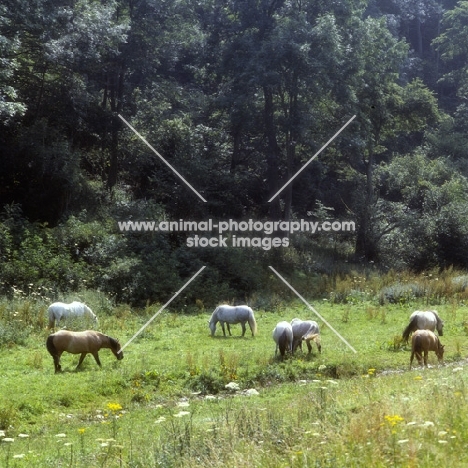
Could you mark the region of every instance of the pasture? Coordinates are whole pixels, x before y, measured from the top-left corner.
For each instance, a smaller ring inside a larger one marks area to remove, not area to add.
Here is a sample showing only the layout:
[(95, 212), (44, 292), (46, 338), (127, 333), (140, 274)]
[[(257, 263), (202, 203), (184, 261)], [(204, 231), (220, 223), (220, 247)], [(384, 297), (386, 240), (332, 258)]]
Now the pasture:
[[(101, 370), (89, 354), (78, 372), (74, 370), (80, 356), (63, 353), (61, 374), (54, 374), (53, 360), (46, 350), (46, 305), (40, 301), (4, 301), (0, 303), (1, 324), (9, 323), (16, 331), (8, 341), (2, 329), (0, 355), (0, 467), (150, 467), (154, 466), (209, 467), (311, 467), (466, 466), (468, 462), (468, 366), (468, 308), (461, 302), (434, 306), (444, 321), (445, 365), (438, 367), (435, 353), (429, 353), (429, 369), (415, 367), (409, 372), (410, 346), (401, 344), (401, 335), (413, 310), (428, 308), (421, 303), (379, 306), (368, 302), (334, 305), (326, 300), (313, 305), (359, 352), (355, 354), (320, 321), (322, 353), (297, 351), (293, 357), (275, 358), (272, 331), (278, 322), (295, 318), (317, 319), (303, 304), (293, 302), (270, 310), (254, 310), (259, 334), (241, 336), (241, 325), (231, 325), (232, 337), (223, 337), (220, 326), (212, 338), (207, 324), (213, 310), (203, 310), (189, 315), (165, 310), (124, 351), (124, 359), (118, 362), (109, 349), (100, 350)], [(99, 319), (99, 331), (117, 338), (124, 345), (159, 308), (155, 305), (138, 312), (122, 305), (102, 312), (92, 305)], [(239, 390), (224, 388), (230, 382), (237, 383)]]

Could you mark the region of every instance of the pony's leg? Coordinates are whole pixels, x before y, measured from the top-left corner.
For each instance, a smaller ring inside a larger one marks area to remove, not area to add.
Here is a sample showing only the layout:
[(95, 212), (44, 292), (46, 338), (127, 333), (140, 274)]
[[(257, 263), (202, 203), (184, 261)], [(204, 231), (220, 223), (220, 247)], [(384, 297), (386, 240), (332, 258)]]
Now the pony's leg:
[(87, 353), (85, 352), (83, 353), (81, 353), (81, 354), (78, 365), (77, 365), (76, 369), (78, 369), (81, 365)]
[(241, 322), (242, 332), (242, 338), (245, 334), (246, 330), (246, 326), (245, 322)]
[(306, 341), (306, 342), (308, 349), (308, 353), (309, 355), (312, 351), (312, 347), (309, 340)]
[(99, 367), (102, 367), (99, 357), (97, 350), (95, 353), (92, 353), (95, 359), (95, 360)]
[(61, 368), (60, 361), (61, 354), (58, 354), (53, 356), (55, 371), (55, 373), (57, 373), (61, 372)]
[(424, 366), (427, 367), (428, 367), (428, 350), (424, 350)]
[(230, 328), (230, 325), (228, 322), (226, 323), (229, 335), (229, 336), (233, 336), (232, 335)]
[[(219, 324), (220, 322), (223, 331), (223, 335), (226, 337), (225, 327), (224, 322), (220, 321)], [(227, 326), (229, 327), (229, 325)], [(229, 328), (227, 329), (229, 330)]]
[(414, 357), (415, 353), (416, 352), (412, 351), (410, 359), (410, 363), (409, 368), (411, 371), (412, 364)]
[(298, 346), (298, 341), (293, 339), (292, 353), (293, 355), (296, 350)]

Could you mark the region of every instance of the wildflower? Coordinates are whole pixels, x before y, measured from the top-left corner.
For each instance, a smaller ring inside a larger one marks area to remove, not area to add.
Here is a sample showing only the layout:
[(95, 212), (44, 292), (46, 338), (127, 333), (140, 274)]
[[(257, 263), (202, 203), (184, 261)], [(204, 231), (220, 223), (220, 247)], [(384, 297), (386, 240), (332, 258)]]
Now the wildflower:
[(67, 437), (65, 433), (58, 433), (60, 434), (56, 434), (55, 437), (59, 438), (63, 438)]
[(17, 454), (12, 457), (15, 459), (21, 459), (25, 457), (25, 454)]
[(182, 417), (190, 414), (190, 412), (186, 411), (180, 411), (180, 412), (174, 415), (174, 417)]
[(108, 409), (114, 413), (120, 410), (122, 410), (122, 406), (120, 404), (116, 403), (108, 403), (107, 406)]
[(21, 433), (17, 435), (19, 436), (17, 437), (22, 438), (29, 438), (29, 436), (30, 435)]
[(424, 378), (421, 376), (418, 376), (414, 377), (414, 380), (421, 380)]
[(403, 440), (398, 440), (397, 443), (400, 444), (404, 444), (410, 441), (408, 440), (410, 439), (401, 439)]
[(10, 443), (14, 442), (14, 438), (4, 438), (3, 437), (2, 442), (8, 443)]
[(79, 434), (84, 434), (86, 430), (85, 428), (79, 428), (78, 430)]
[(370, 368), (369, 370), (368, 368), (368, 373), (369, 375), (373, 375), (375, 374), (375, 370), (377, 369), (373, 368)]
[(438, 440), (438, 443), (442, 444), (446, 444), (449, 443), (445, 440)]
[(396, 426), (398, 423), (404, 421), (404, 420), (405, 419), (398, 415), (387, 415), (386, 414), (385, 419), (389, 424), (392, 427)]
[(186, 401), (180, 401), (182, 402), (178, 402), (177, 405), (179, 407), (186, 407), (190, 406), (190, 403)]

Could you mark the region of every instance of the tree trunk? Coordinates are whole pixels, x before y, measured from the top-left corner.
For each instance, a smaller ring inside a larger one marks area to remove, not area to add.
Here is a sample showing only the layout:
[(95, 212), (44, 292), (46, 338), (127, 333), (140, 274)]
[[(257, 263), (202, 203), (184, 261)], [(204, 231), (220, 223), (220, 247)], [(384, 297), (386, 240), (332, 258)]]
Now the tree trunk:
[(378, 252), (377, 239), (375, 233), (375, 226), (373, 225), (374, 213), (374, 208), (376, 200), (376, 196), (374, 190), (374, 182), (373, 178), (374, 172), (374, 157), (371, 151), (366, 166), (366, 184), (364, 202), (359, 216), (355, 250), (355, 257), (360, 260), (373, 261), (378, 261)]
[[(280, 149), (277, 143), (276, 132), (274, 121), (274, 116), (273, 93), (270, 87), (266, 85), (263, 87), (265, 104), (264, 105), (265, 133), (267, 140), (267, 180), (269, 195), (269, 199), (278, 191), (280, 150)], [(280, 220), (280, 207), (279, 196), (270, 202), (269, 212), (270, 218), (274, 220)]]
[(116, 185), (118, 176), (118, 156), (119, 152), (118, 139), (118, 134), (121, 127), (121, 123), (118, 115), (121, 111), (122, 107), (124, 90), (124, 76), (125, 72), (123, 64), (120, 64), (119, 68), (112, 80), (110, 91), (110, 107), (112, 112), (111, 123), (111, 134), (110, 155), (108, 176), (107, 183), (107, 187), (110, 191)]

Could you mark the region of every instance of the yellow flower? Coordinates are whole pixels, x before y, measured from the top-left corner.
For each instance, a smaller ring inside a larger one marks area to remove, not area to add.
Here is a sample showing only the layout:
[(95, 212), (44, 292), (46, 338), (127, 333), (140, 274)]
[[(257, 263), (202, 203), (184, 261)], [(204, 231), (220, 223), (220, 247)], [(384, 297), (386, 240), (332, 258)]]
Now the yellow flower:
[(115, 413), (116, 412), (120, 410), (122, 410), (122, 406), (120, 404), (116, 403), (108, 403), (107, 406), (108, 409)]
[(79, 434), (84, 434), (86, 430), (85, 428), (79, 428), (78, 430)]
[(398, 415), (386, 415), (384, 418), (391, 427), (393, 427), (404, 420), (404, 418)]

